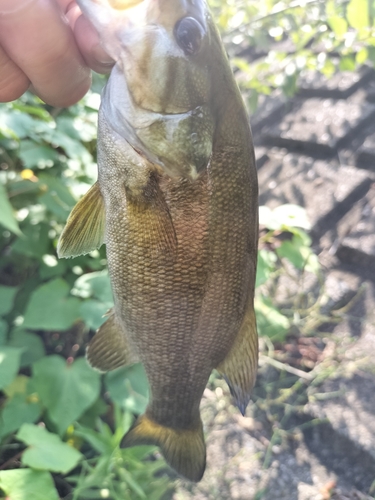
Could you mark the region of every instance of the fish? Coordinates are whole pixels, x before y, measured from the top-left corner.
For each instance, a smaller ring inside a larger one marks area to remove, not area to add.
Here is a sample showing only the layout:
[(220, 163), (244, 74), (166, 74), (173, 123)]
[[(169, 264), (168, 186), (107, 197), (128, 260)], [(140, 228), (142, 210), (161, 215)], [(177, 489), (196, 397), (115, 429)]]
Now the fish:
[(210, 375), (214, 369), (225, 378), (238, 409), (244, 414), (255, 382), (258, 362), (257, 330), (253, 304), (258, 245), (258, 187), (253, 143), (248, 116), (218, 31), (205, 0), (77, 0), (82, 12), (98, 31), (104, 49), (116, 61), (102, 95), (98, 121), (98, 180), (72, 210), (58, 243), (58, 256), (66, 258), (86, 254), (105, 243), (114, 303), (113, 309), (88, 345), (87, 358), (92, 367), (104, 372), (139, 362), (143, 363), (150, 386), (150, 399), (144, 414), (138, 417), (121, 442), (122, 447), (149, 444), (158, 445), (166, 461), (180, 476), (194, 482), (201, 481), (206, 465), (206, 447), (199, 405)]

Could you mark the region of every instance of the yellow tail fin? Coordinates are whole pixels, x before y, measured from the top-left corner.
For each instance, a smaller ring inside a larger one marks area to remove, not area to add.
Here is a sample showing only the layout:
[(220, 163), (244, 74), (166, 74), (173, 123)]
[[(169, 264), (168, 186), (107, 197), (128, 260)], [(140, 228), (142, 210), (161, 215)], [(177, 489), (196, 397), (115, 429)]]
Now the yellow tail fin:
[(178, 473), (182, 476), (192, 481), (198, 482), (202, 477), (205, 469), (206, 461), (206, 450), (201, 420), (195, 429), (174, 429), (160, 425), (152, 420), (147, 415), (141, 415), (123, 439), (120, 447), (129, 447), (143, 444), (158, 445), (167, 463)]

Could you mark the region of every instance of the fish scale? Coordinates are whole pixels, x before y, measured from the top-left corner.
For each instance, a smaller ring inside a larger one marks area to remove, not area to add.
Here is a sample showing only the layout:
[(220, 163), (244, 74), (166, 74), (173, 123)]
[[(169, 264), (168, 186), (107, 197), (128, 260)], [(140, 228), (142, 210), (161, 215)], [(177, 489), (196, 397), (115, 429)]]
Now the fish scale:
[[(103, 95), (99, 116), (98, 143), (98, 181), (72, 211), (58, 245), (58, 255), (68, 257), (87, 252), (105, 242), (109, 272), (114, 298), (114, 309), (88, 346), (87, 357), (92, 367), (105, 371), (140, 360), (144, 365), (150, 386), (150, 400), (144, 415), (140, 416), (121, 442), (122, 446), (157, 444), (166, 460), (180, 475), (198, 482), (204, 473), (206, 454), (199, 405), (208, 379), (214, 367), (223, 375), (241, 412), (245, 412), (256, 377), (258, 344), (253, 304), (258, 234), (257, 178), (251, 133), (243, 103), (211, 16), (203, 0), (144, 0), (128, 10), (125, 0), (117, 0), (111, 5), (105, 0), (77, 0), (83, 11), (98, 30), (105, 48), (116, 62)], [(184, 26), (182, 40), (178, 35), (181, 22)]]

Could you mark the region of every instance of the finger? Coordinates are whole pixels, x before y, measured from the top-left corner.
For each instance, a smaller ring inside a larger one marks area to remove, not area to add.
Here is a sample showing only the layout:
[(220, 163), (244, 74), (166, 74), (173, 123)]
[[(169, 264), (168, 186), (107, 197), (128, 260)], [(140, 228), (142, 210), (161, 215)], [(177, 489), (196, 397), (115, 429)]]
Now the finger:
[(76, 42), (84, 58), (86, 63), (90, 68), (99, 73), (109, 73), (114, 64), (113, 60), (104, 50), (101, 45), (98, 34), (89, 21), (82, 15), (80, 15), (75, 22), (74, 31)]
[(90, 68), (99, 73), (108, 73), (114, 64), (113, 60), (104, 50), (101, 44), (99, 36), (97, 32), (90, 22), (83, 16), (81, 11), (75, 1), (67, 0), (58, 0), (59, 3), (68, 20), (71, 27), (73, 29), (77, 45), (86, 63)]
[(75, 43), (74, 37), (68, 23), (64, 21), (57, 5), (50, 0), (1, 0), (0, 7), (1, 12), (0, 21), (0, 44), (14, 62), (27, 76), (31, 81), (36, 92), (45, 102), (57, 106), (67, 106), (76, 102), (86, 93), (90, 85), (91, 79), (90, 73)]
[(7, 102), (12, 101), (18, 98), (28, 89), (30, 82), (28, 78), (17, 65), (13, 63), (4, 50), (0, 46), (0, 102)]

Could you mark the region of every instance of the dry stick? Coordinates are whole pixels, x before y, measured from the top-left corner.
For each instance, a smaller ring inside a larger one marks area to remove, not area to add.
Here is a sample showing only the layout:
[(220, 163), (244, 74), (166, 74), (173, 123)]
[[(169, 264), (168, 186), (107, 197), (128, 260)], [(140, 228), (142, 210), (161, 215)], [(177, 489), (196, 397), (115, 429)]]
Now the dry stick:
[(276, 368), (280, 370), (283, 370), (297, 376), (306, 380), (312, 380), (315, 376), (315, 374), (311, 372), (308, 373), (298, 369), (290, 366), (265, 355), (261, 355), (260, 358), (260, 362), (264, 362), (275, 367)]

